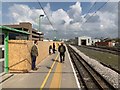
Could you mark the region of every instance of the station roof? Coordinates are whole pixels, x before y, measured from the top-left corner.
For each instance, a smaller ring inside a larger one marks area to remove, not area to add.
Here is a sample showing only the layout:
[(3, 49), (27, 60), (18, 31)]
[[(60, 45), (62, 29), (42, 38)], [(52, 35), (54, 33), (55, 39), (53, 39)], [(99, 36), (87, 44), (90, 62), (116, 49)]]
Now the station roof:
[(5, 26), (0, 26), (0, 29), (8, 31), (20, 33), (29, 35), (31, 33), (28, 33), (28, 32), (16, 29)]

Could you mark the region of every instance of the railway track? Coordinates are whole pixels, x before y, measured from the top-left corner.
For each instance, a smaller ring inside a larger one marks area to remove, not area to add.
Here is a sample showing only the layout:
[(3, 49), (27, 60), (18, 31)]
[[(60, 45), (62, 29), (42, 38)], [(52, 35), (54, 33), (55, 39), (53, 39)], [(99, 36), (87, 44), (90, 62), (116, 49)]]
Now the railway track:
[[(79, 49), (79, 47), (81, 47), (89, 49), (98, 51), (103, 52), (111, 53), (112, 54), (119, 55), (120, 57), (120, 52), (118, 51), (107, 50), (105, 49), (95, 47), (89, 46), (75, 46), (74, 44), (75, 47)], [(105, 62), (100, 62), (103, 66), (107, 67), (120, 74), (120, 70), (112, 67), (111, 65), (107, 64), (103, 63)]]
[(109, 48), (102, 48), (98, 47), (86, 46), (81, 46), (81, 47), (90, 49), (98, 51), (105, 52), (117, 55), (120, 55), (120, 51), (117, 49), (113, 50)]
[(82, 89), (87, 90), (93, 89), (98, 90), (107, 90), (105, 89), (110, 90), (115, 90), (115, 88), (108, 82), (96, 71), (83, 59), (79, 56), (81, 55), (79, 55), (69, 46), (68, 45), (68, 50), (70, 54), (70, 56), (74, 65), (74, 66), (78, 73), (77, 72), (78, 76), (78, 77), (81, 81), (80, 82), (83, 86), (82, 85)]

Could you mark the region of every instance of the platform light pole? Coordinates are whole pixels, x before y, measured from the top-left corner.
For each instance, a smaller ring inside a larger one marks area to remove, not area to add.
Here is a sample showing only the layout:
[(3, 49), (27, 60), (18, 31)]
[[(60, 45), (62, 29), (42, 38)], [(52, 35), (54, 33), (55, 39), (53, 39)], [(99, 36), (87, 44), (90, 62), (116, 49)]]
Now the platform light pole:
[[(43, 33), (41, 32), (40, 31), (40, 21), (41, 17), (44, 17), (44, 15), (39, 15), (39, 28), (38, 33), (41, 34)], [(39, 36), (39, 41), (40, 39), (40, 34)]]
[(39, 15), (39, 33), (40, 31), (40, 18), (45, 16), (43, 15)]

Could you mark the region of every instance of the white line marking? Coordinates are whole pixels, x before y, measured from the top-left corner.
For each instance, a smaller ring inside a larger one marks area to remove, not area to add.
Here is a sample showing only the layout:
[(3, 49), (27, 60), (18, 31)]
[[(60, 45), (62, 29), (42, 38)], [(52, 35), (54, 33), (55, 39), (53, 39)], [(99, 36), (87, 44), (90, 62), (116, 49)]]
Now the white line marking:
[(68, 49), (68, 47), (66, 50), (68, 54), (68, 57), (70, 61), (71, 67), (72, 65), (72, 70), (73, 70), (76, 81), (78, 88), (81, 90), (81, 89), (77, 76), (74, 68), (69, 54)]

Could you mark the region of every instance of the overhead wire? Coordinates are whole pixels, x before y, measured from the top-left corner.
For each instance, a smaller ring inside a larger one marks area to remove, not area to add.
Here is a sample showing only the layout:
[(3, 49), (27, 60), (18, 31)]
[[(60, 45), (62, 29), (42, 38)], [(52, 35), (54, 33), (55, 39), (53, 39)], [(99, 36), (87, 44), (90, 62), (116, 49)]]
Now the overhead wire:
[[(101, 6), (97, 9), (98, 10), (94, 12), (86, 21), (81, 24), (82, 27), (85, 23), (89, 22), (87, 21), (89, 20), (101, 9), (107, 4), (109, 0), (106, 2)], [(54, 27), (47, 14), (39, 1), (40, 0), (37, 0), (39, 5), (43, 11), (47, 18), (49, 22), (53, 29), (53, 31), (56, 31)], [(95, 6), (97, 2), (95, 2), (88, 11), (87, 13), (91, 13), (90, 12), (94, 6)], [(87, 14), (83, 17), (85, 18), (89, 15)]]
[(39, 1), (40, 0), (37, 0), (39, 5), (43, 11), (46, 16), (46, 17), (48, 20), (53, 29), (53, 31), (56, 31), (54, 27), (47, 14)]
[(90, 8), (87, 13), (84, 17), (85, 19), (88, 15), (89, 12), (90, 14), (90, 12), (94, 6), (95, 6), (97, 2), (95, 1), (94, 3)]
[(81, 24), (82, 27), (85, 23), (89, 22), (87, 21), (89, 20), (101, 9), (107, 4), (109, 0), (106, 2), (97, 9), (98, 10), (94, 12), (86, 21)]

